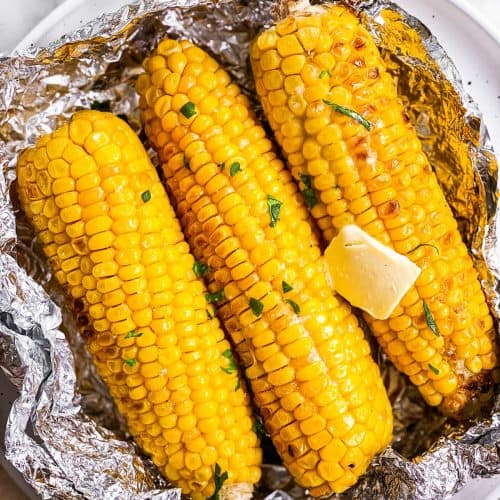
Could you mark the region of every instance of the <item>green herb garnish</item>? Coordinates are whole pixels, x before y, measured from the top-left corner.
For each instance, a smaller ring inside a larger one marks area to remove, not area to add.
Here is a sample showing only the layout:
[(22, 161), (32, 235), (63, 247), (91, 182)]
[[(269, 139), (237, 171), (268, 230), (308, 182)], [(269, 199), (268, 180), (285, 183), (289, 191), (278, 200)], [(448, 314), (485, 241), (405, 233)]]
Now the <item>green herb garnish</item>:
[(335, 111), (349, 117), (353, 119), (362, 125), (366, 130), (370, 131), (372, 127), (371, 123), (355, 111), (340, 105), (327, 100), (323, 99), (323, 103), (327, 104), (327, 105), (332, 107)]
[(428, 246), (434, 248), (438, 256), (440, 253), (439, 248), (435, 245), (427, 243), (422, 243), (418, 245), (415, 248), (408, 252), (408, 254), (413, 252), (420, 248), (421, 247)]
[(305, 187), (302, 192), (306, 203), (306, 206), (310, 209), (314, 207), (318, 202), (317, 198), (316, 193), (312, 185), (312, 177), (307, 174), (300, 174), (300, 178)]
[(133, 367), (135, 366), (137, 362), (136, 363), (136, 359), (130, 358), (132, 359), (125, 359), (124, 361), (128, 366)]
[(126, 339), (131, 338), (139, 337), (143, 335), (143, 333), (141, 332), (136, 332), (134, 329), (126, 334), (124, 338)]
[(440, 372), (440, 370), (435, 367), (431, 364), (429, 362), (428, 366), (431, 371), (435, 374), (438, 375)]
[(239, 162), (235, 162), (231, 164), (230, 169), (230, 175), (231, 177), (235, 175), (236, 175), (236, 173), (241, 171), (241, 166)]
[(200, 261), (196, 260), (193, 265), (193, 271), (198, 278), (206, 276), (210, 270), (209, 266), (204, 263)]
[(327, 75), (328, 75), (331, 79), (332, 75), (331, 71), (327, 69), (324, 69), (320, 72), (319, 77), (321, 79)]
[(207, 500), (219, 500), (219, 494), (222, 487), (224, 483), (228, 478), (228, 474), (227, 471), (221, 474), (221, 470), (220, 466), (216, 462), (215, 467), (214, 478), (215, 490), (213, 495), (207, 498)]
[(256, 434), (258, 438), (263, 438), (261, 437), (265, 435), (265, 431), (264, 427), (260, 421), (261, 420), (255, 419), (252, 426), (252, 431)]
[(235, 386), (235, 392), (239, 390), (241, 386), (241, 381), (239, 377), (237, 380), (236, 388)]
[(285, 281), (282, 281), (282, 287), (283, 293), (287, 293), (293, 290), (293, 287)]
[(425, 300), (422, 301), (423, 305), (423, 308), (425, 316), (426, 322), (429, 328), (436, 336), (440, 336), (440, 332), (438, 327), (432, 314), (432, 313)]
[(109, 100), (104, 100), (106, 101), (93, 101), (89, 109), (94, 110), (106, 112), (110, 112), (111, 110), (111, 104)]
[(270, 227), (275, 227), (279, 219), (280, 212), (282, 207), (283, 203), (270, 195), (268, 195), (267, 199), (267, 203), (271, 222), (270, 223)]
[(221, 368), (225, 373), (230, 374), (234, 373), (237, 371), (237, 367), (231, 350), (227, 348), (222, 354), (229, 362), (229, 363), (228, 367), (221, 367)]
[(263, 303), (259, 300), (255, 298), (251, 297), (249, 300), (249, 304), (251, 309), (255, 316), (259, 317), (262, 314), (264, 307)]
[(286, 302), (291, 306), (294, 311), (295, 314), (299, 315), (300, 313), (300, 308), (298, 304), (294, 301), (290, 299), (285, 299), (285, 303)]
[(149, 202), (151, 199), (151, 192), (148, 190), (141, 194), (141, 198), (144, 203)]
[(185, 117), (188, 119), (192, 117), (196, 114), (196, 108), (194, 103), (192, 102), (186, 102), (180, 109), (180, 111), (183, 115)]
[(218, 291), (213, 293), (207, 292), (205, 293), (205, 297), (208, 303), (218, 302), (224, 299), (225, 297), (224, 289), (222, 289)]

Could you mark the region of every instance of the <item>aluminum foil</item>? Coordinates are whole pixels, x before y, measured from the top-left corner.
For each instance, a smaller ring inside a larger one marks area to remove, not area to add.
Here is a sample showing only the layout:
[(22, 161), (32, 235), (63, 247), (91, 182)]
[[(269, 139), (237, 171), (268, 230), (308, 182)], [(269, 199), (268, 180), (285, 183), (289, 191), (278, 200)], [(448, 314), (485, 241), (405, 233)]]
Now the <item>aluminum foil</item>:
[[(105, 388), (97, 377), (60, 292), (19, 208), (13, 186), (17, 154), (40, 136), (53, 130), (76, 110), (94, 105), (109, 106), (116, 114), (122, 114), (140, 134), (136, 95), (131, 84), (141, 70), (140, 62), (163, 36), (186, 37), (208, 50), (226, 67), (256, 104), (248, 61), (249, 43), (260, 30), (287, 14), (287, 3), (281, 0), (243, 0), (214, 2), (207, 0), (144, 0), (96, 20), (44, 48), (34, 48), (0, 61), (0, 222), (0, 366), (18, 390), (5, 430), (6, 457), (43, 498), (136, 499), (178, 499), (181, 493), (170, 486), (130, 440)], [(373, 34), (405, 100), (409, 117), (413, 121), (459, 222), (460, 228), (473, 256), (495, 318), (500, 318), (500, 256), (497, 164), (479, 110), (465, 92), (456, 69), (439, 44), (425, 26), (386, 0), (346, 0)], [(338, 498), (422, 499), (445, 498), (459, 490), (469, 479), (500, 473), (500, 394), (497, 387), (491, 407), (476, 421), (454, 424), (426, 406), (414, 388), (386, 362), (374, 347), (394, 407), (396, 432), (393, 445), (376, 458), (359, 484)], [(281, 465), (268, 440), (264, 439), (266, 463), (256, 498), (270, 500), (307, 498), (306, 492), (295, 485)]]

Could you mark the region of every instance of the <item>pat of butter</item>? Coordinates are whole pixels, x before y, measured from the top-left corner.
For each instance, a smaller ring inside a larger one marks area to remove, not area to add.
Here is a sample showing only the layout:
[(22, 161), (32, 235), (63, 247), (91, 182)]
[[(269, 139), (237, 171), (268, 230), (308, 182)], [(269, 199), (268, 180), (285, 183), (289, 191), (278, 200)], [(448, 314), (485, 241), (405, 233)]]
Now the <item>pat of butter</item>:
[(398, 305), (401, 300), (415, 282), (421, 272), (420, 268), (409, 259), (381, 243), (355, 225), (346, 225), (331, 242), (325, 252), (325, 259), (335, 290), (353, 305), (367, 312), (376, 319), (387, 319)]

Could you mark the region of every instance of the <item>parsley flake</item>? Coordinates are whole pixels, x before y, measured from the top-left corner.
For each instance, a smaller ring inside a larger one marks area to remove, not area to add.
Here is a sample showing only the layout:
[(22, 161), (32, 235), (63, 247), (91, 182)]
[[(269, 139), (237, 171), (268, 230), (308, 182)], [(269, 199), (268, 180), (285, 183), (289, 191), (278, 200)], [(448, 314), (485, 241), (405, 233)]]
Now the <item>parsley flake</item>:
[(292, 308), (295, 314), (298, 315), (300, 314), (300, 306), (294, 301), (290, 299), (285, 299), (285, 303), (286, 301)]
[(312, 209), (316, 205), (318, 201), (315, 190), (312, 185), (312, 177), (307, 174), (300, 174), (300, 178), (305, 187), (302, 191), (305, 201), (307, 208)]
[(180, 109), (180, 111), (184, 117), (188, 119), (192, 117), (197, 113), (195, 105), (193, 102), (186, 102)]
[(132, 359), (125, 359), (124, 361), (128, 366), (133, 367), (135, 366), (137, 362), (136, 363), (136, 359), (130, 358)]
[(151, 193), (149, 189), (141, 194), (141, 198), (144, 203), (146, 203), (150, 201), (151, 199)]
[(136, 332), (134, 329), (126, 334), (124, 338), (126, 339), (131, 338), (140, 337), (144, 334), (141, 332)]
[(230, 175), (231, 177), (235, 175), (242, 170), (239, 162), (235, 162), (231, 164), (230, 169)]
[(282, 281), (282, 287), (283, 293), (287, 293), (293, 290), (293, 287), (285, 281)]
[(270, 195), (268, 195), (267, 200), (268, 209), (270, 217), (271, 222), (270, 223), (270, 227), (275, 227), (279, 219), (280, 212), (282, 207), (283, 203)]
[(228, 479), (228, 475), (227, 471), (221, 474), (221, 469), (218, 463), (215, 464), (214, 478), (215, 490), (212, 496), (208, 497), (207, 500), (220, 500), (219, 494), (225, 481)]
[(434, 248), (435, 252), (436, 250), (437, 255), (441, 255), (440, 254), (439, 248), (435, 245), (427, 243), (422, 243), (418, 245), (415, 248), (408, 252), (408, 254), (413, 252), (420, 248), (420, 247), (424, 247), (426, 246)]
[(423, 305), (423, 308), (425, 316), (426, 322), (429, 328), (436, 336), (440, 336), (440, 332), (430, 309), (428, 305), (425, 300), (422, 301)]
[(255, 419), (252, 426), (252, 431), (256, 434), (258, 438), (262, 438), (265, 434), (265, 430), (260, 420), (256, 419)]
[(211, 303), (218, 302), (224, 299), (225, 297), (224, 289), (222, 289), (218, 291), (213, 293), (207, 292), (205, 293), (205, 297), (207, 301), (207, 302)]
[(203, 277), (204, 277), (208, 274), (210, 270), (209, 266), (204, 263), (200, 261), (196, 260), (193, 265), (193, 271), (198, 278)]
[(221, 368), (225, 373), (230, 374), (234, 373), (237, 371), (237, 367), (234, 359), (232, 351), (230, 349), (226, 349), (221, 355), (227, 359), (229, 363), (228, 367), (221, 367)]
[(259, 300), (255, 298), (251, 297), (249, 300), (249, 305), (253, 312), (255, 316), (259, 317), (262, 314), (264, 307), (263, 303)]
[(428, 366), (431, 371), (436, 375), (438, 375), (440, 372), (440, 370), (435, 367), (431, 364), (429, 362)]
[(324, 69), (320, 72), (319, 77), (321, 79), (327, 75), (328, 75), (331, 79), (332, 75), (331, 71), (327, 69)]
[(370, 131), (372, 127), (371, 123), (359, 114), (353, 110), (332, 102), (327, 100), (323, 99), (323, 103), (327, 105), (332, 107), (335, 111), (349, 117), (353, 119), (362, 125), (366, 130)]

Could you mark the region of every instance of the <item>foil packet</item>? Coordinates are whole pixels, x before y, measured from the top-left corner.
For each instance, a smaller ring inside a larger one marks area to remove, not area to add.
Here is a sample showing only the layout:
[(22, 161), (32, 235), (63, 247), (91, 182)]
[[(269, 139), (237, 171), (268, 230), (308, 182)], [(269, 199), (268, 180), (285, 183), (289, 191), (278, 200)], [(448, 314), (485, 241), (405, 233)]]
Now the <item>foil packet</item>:
[[(281, 0), (143, 0), (101, 17), (44, 48), (32, 48), (0, 60), (0, 325), (0, 367), (18, 391), (5, 428), (5, 455), (41, 497), (63, 499), (180, 499), (180, 491), (168, 483), (131, 440), (104, 387), (93, 368), (70, 312), (66, 309), (60, 291), (19, 207), (14, 186), (17, 155), (43, 134), (51, 132), (78, 109), (104, 106), (125, 117), (139, 134), (138, 98), (132, 84), (141, 70), (141, 61), (164, 36), (188, 38), (213, 54), (257, 105), (248, 60), (249, 45), (257, 33), (288, 13), (289, 3)], [(423, 24), (387, 0), (345, 0), (359, 15), (376, 40), (404, 98), (409, 117), (415, 125), (457, 219), (478, 271), (495, 320), (500, 317), (500, 256), (497, 164), (480, 111), (464, 90), (456, 68), (432, 34)], [(425, 405), (415, 389), (374, 349), (394, 408), (395, 431), (393, 444), (377, 457), (356, 486), (336, 498), (425, 499), (450, 497), (472, 478), (500, 474), (500, 393), (497, 386), (492, 406), (478, 419), (456, 425)], [(263, 479), (254, 498), (284, 500), (307, 498), (307, 492), (296, 486), (264, 441), (267, 463), (263, 467)]]

